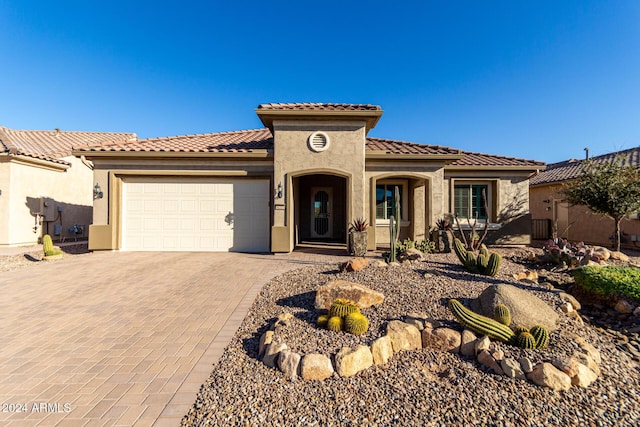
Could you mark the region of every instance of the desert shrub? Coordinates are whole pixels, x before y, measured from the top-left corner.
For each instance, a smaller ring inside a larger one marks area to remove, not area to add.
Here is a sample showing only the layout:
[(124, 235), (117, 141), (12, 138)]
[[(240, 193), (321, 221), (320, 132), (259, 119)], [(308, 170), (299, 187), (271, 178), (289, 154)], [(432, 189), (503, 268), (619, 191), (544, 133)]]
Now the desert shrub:
[(574, 272), (574, 276), (576, 283), (586, 289), (598, 294), (606, 296), (621, 294), (636, 300), (640, 300), (640, 269), (631, 267), (611, 266), (586, 266), (578, 268)]

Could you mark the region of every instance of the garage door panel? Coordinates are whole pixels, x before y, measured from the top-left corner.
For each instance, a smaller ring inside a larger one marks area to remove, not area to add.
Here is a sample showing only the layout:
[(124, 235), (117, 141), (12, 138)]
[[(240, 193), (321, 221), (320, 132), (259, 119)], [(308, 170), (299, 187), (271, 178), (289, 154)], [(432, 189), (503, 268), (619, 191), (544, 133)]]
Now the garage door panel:
[(269, 185), (267, 180), (214, 179), (216, 180), (180, 179), (176, 182), (157, 182), (163, 179), (145, 178), (125, 180), (123, 188), (123, 250), (173, 251), (238, 251), (259, 252), (268, 251), (269, 239)]

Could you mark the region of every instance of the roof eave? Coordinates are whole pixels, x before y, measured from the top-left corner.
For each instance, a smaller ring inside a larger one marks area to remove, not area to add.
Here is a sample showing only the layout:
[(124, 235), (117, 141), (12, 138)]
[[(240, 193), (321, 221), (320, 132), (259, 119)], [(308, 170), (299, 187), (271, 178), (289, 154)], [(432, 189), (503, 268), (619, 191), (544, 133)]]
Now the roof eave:
[(273, 156), (271, 150), (258, 149), (245, 152), (201, 152), (179, 151), (105, 151), (83, 150), (74, 150), (72, 154), (77, 157), (84, 156), (87, 158), (94, 158), (98, 157), (107, 158), (119, 158), (123, 157), (130, 158), (136, 157), (159, 158), (250, 158), (268, 158)]
[(342, 111), (308, 110), (288, 110), (266, 109), (257, 108), (255, 111), (263, 124), (273, 132), (273, 121), (280, 119), (296, 119), (305, 118), (313, 120), (346, 120), (361, 119), (366, 121), (366, 132), (375, 127), (383, 113), (383, 110)]
[(537, 171), (544, 170), (546, 166), (526, 165), (447, 165), (445, 168), (446, 171), (450, 170), (454, 171), (471, 170), (497, 170), (506, 171), (510, 170), (519, 171)]
[(365, 152), (365, 159), (395, 160), (438, 160), (448, 162), (446, 161), (452, 162), (461, 159), (464, 155), (450, 154), (412, 154), (406, 153), (398, 154), (385, 151), (374, 151), (370, 152)]
[(13, 162), (26, 165), (36, 166), (56, 171), (64, 171), (68, 170), (72, 166), (67, 162), (62, 163), (38, 158), (26, 155), (20, 154), (15, 154), (6, 152), (4, 153), (0, 153), (0, 158), (6, 158), (8, 162)]

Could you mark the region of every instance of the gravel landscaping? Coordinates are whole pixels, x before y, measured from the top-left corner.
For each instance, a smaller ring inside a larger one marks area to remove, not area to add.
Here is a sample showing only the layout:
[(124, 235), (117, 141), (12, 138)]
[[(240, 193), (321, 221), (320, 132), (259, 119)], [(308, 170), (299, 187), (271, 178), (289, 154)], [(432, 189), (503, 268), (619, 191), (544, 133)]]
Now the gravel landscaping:
[[(428, 254), (424, 260), (393, 267), (370, 266), (359, 272), (339, 273), (338, 265), (312, 266), (289, 272), (272, 280), (265, 285), (239, 329), (203, 386), (193, 407), (182, 421), (183, 426), (200, 425), (380, 425), (591, 425), (636, 426), (640, 419), (640, 366), (632, 354), (621, 349), (619, 332), (609, 333), (601, 327), (607, 320), (599, 317), (599, 327), (590, 326), (588, 316), (583, 326), (563, 313), (559, 296), (544, 283), (516, 282), (511, 275), (525, 270), (526, 249), (500, 250), (505, 257), (500, 273), (494, 278), (467, 273), (458, 262), (454, 254)], [(376, 365), (352, 377), (344, 378), (335, 374), (323, 382), (286, 379), (281, 371), (265, 366), (258, 358), (259, 338), (277, 315), (288, 312), (294, 316), (289, 326), (277, 333), (293, 352), (334, 355), (342, 348), (369, 344), (384, 333), (386, 323), (413, 312), (424, 312), (451, 328), (462, 330), (445, 305), (450, 298), (457, 298), (466, 305), (492, 283), (509, 283), (532, 292), (556, 310), (560, 317), (559, 328), (551, 333), (550, 347), (543, 350), (527, 350), (499, 344), (506, 355), (517, 358), (525, 355), (534, 362), (547, 361), (557, 356), (570, 356), (578, 347), (572, 337), (580, 336), (600, 350), (602, 357), (601, 376), (586, 389), (574, 387), (564, 392), (554, 392), (526, 381), (495, 375), (472, 358), (427, 349), (397, 353), (387, 365)], [(315, 327), (316, 312), (313, 308), (316, 288), (334, 278), (358, 282), (384, 294), (386, 298), (382, 305), (362, 310), (370, 322), (370, 330), (362, 336), (331, 332)], [(624, 325), (633, 331), (639, 320), (627, 316)]]

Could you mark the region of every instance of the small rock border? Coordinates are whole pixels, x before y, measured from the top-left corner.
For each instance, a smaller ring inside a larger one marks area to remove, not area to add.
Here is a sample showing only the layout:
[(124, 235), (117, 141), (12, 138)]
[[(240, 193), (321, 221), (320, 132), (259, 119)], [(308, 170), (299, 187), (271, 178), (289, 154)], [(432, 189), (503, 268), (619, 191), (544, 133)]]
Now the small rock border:
[(354, 348), (345, 347), (336, 354), (333, 361), (329, 356), (317, 353), (303, 355), (290, 351), (286, 343), (277, 340), (278, 331), (290, 324), (293, 314), (286, 312), (278, 316), (267, 331), (261, 335), (259, 346), (259, 356), (264, 364), (272, 368), (278, 368), (288, 378), (295, 381), (299, 378), (306, 380), (325, 380), (336, 373), (342, 377), (350, 377), (375, 365), (383, 365), (389, 362), (394, 353), (428, 348), (437, 351), (445, 351), (476, 359), (478, 363), (496, 374), (528, 381), (539, 386), (550, 388), (556, 391), (567, 390), (573, 387), (586, 388), (599, 377), (601, 360), (600, 351), (579, 336), (572, 336), (579, 348), (572, 356), (552, 359), (534, 365), (529, 358), (523, 357), (517, 360), (507, 356), (498, 343), (492, 341), (486, 336), (478, 337), (472, 332), (466, 329), (461, 332), (442, 326), (438, 320), (432, 319), (421, 313), (412, 313), (404, 317), (404, 321), (392, 320), (387, 325), (385, 335), (373, 341), (370, 346), (360, 345)]

